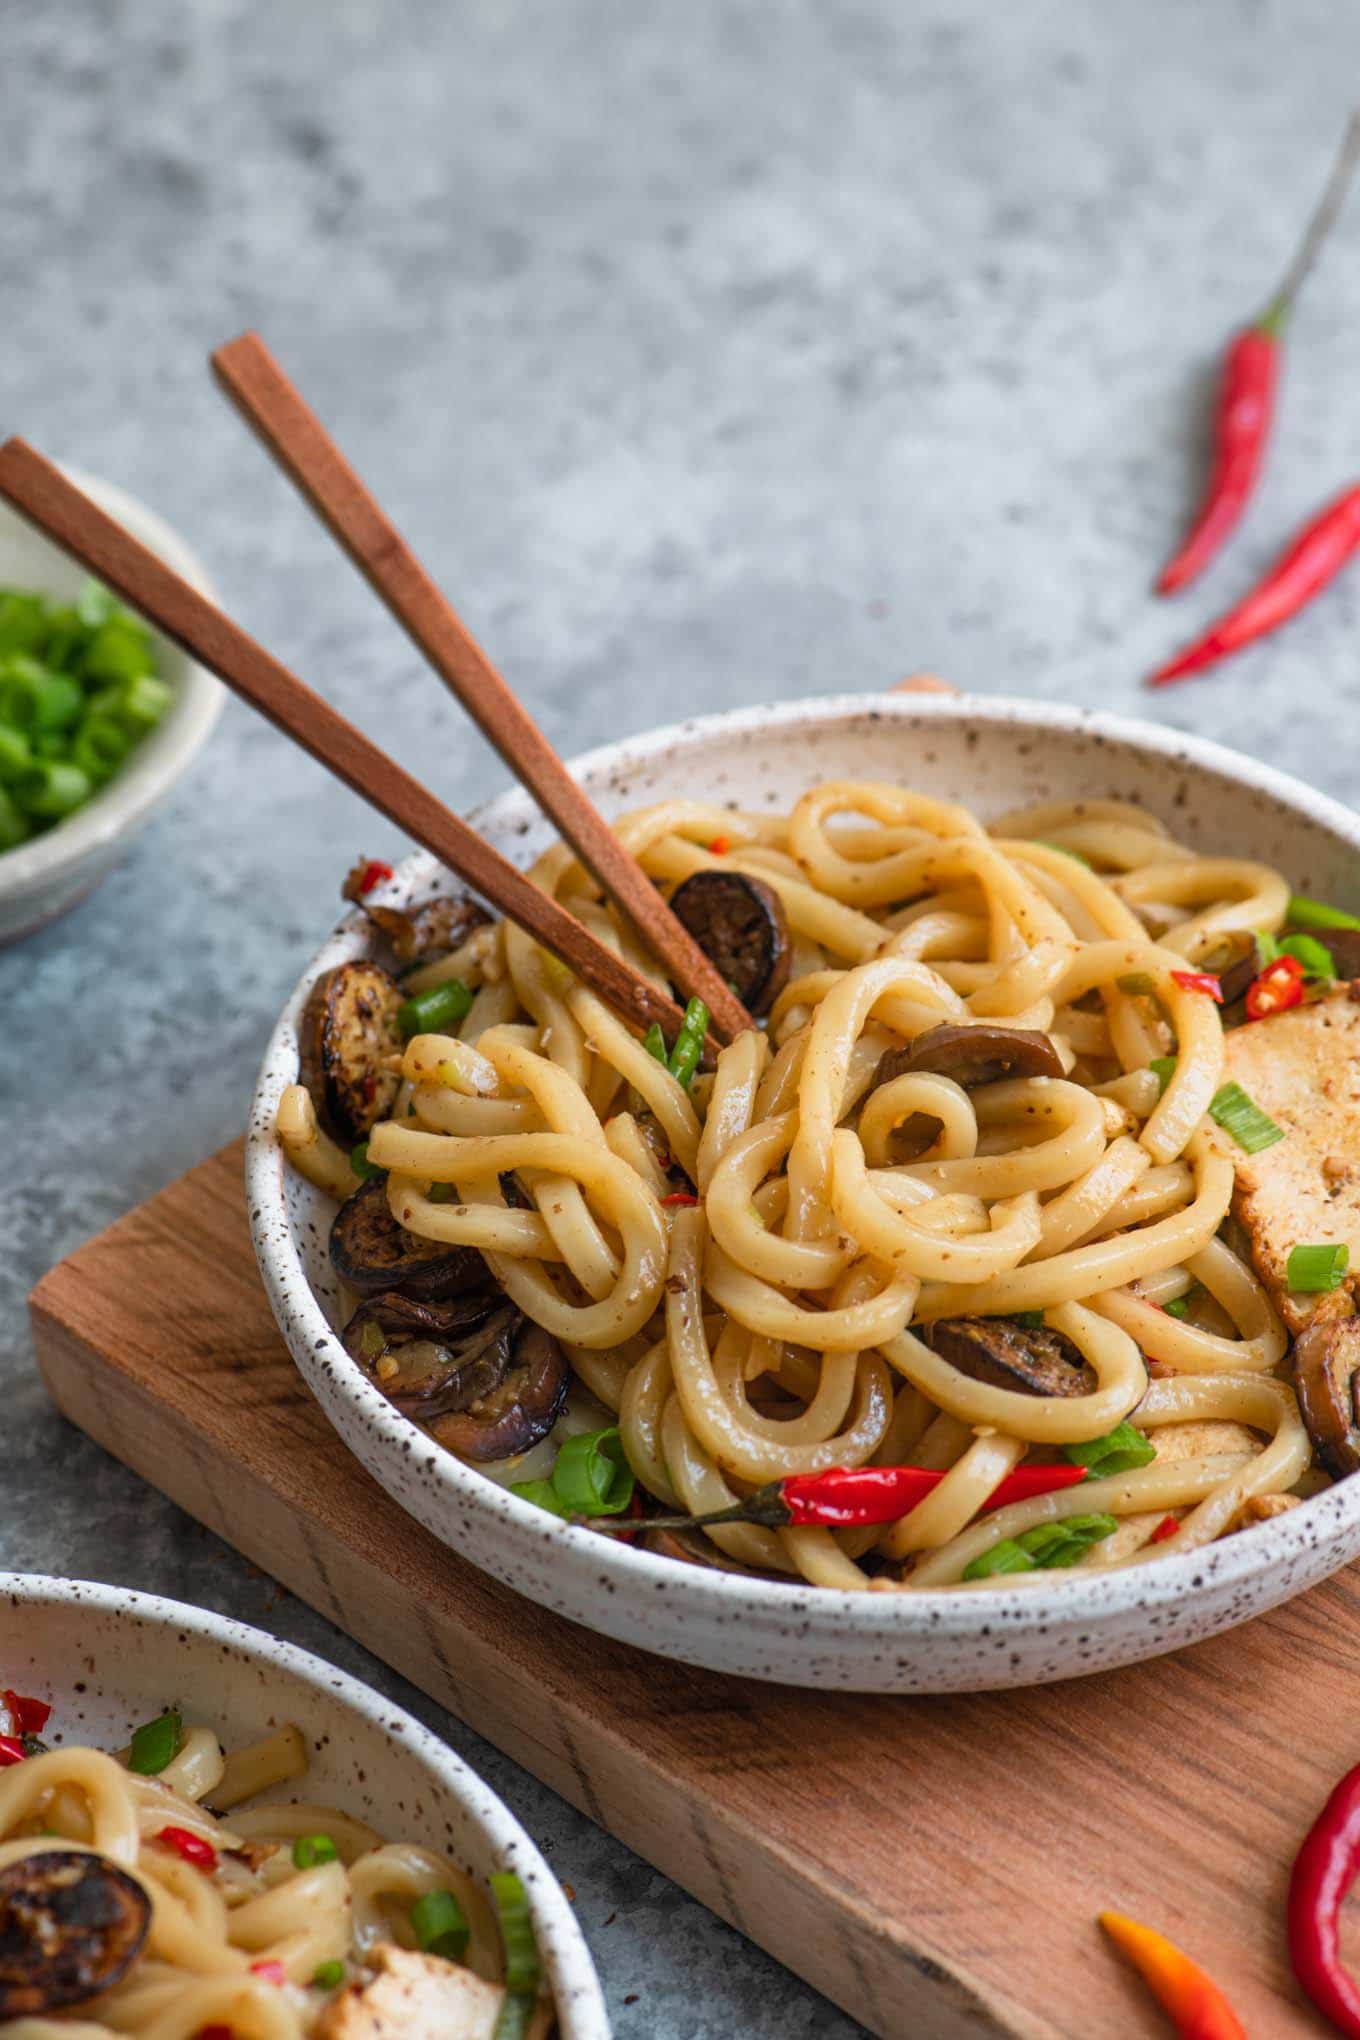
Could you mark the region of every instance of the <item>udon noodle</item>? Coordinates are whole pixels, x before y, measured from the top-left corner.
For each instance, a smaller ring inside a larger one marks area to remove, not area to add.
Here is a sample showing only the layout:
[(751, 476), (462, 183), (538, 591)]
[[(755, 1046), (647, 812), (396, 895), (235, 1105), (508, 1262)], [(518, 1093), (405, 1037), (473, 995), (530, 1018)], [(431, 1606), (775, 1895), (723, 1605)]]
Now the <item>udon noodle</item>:
[[(509, 1302), (557, 1341), (571, 1363), (572, 1393), (551, 1437), (491, 1473), (510, 1482), (546, 1472), (562, 1436), (612, 1416), (647, 1506), (696, 1514), (723, 1509), (772, 1479), (842, 1467), (913, 1464), (946, 1477), (895, 1523), (841, 1530), (728, 1523), (685, 1540), (685, 1554), (839, 1590), (956, 1588), (988, 1552), (1043, 1525), (1100, 1513), (1118, 1524), (1079, 1557), (1082, 1572), (1203, 1546), (1324, 1483), (1284, 1363), (1290, 1339), (1230, 1217), (1236, 1149), (1207, 1113), (1225, 1079), (1225, 1036), (1217, 1004), (1193, 978), (1240, 931), (1280, 931), (1291, 894), (1282, 874), (1248, 858), (1195, 855), (1142, 809), (1109, 799), (1035, 806), (985, 825), (966, 808), (889, 784), (816, 785), (787, 814), (763, 815), (677, 798), (626, 816), (616, 828), (664, 893), (702, 872), (747, 873), (778, 895), (792, 948), (791, 971), (762, 1025), (740, 1036), (687, 1089), (594, 995), (512, 925), (480, 925), (448, 955), (407, 975), (406, 993), (459, 978), (474, 996), (456, 1031), (415, 1036), (386, 1060), (400, 1087), (366, 1148), (399, 1225), (424, 1241), (479, 1250)], [(893, 1058), (945, 1024), (1045, 1035), (1058, 1072), (979, 1082), (929, 1066), (894, 1072)], [(1060, 1394), (969, 1364), (939, 1325), (999, 1319), (1032, 1332), (1037, 1316), (1071, 1375)], [(1145, 1463), (985, 1513), (1004, 1476), (1105, 1437), (1126, 1419), (1157, 1449)], [(657, 967), (563, 844), (536, 863), (532, 876), (645, 973)], [(285, 1094), (279, 1129), (300, 1166), (336, 1195), (355, 1189), (348, 1161), (297, 1090)]]
[[(301, 1733), (291, 1726), (228, 1755), (210, 1726), (189, 1726), (184, 1733), (176, 1725), (178, 1748), (157, 1775), (137, 1775), (123, 1759), (83, 1745), (42, 1749), (0, 1771), (0, 2023), (15, 2040), (98, 2040), (120, 2034), (158, 2040), (286, 2040), (387, 2031), (452, 2040), (489, 2040), (506, 1997), (501, 1932), (484, 1888), (442, 1855), (411, 1842), (387, 1841), (366, 1823), (334, 1807), (300, 1801), (247, 1808), (241, 1802), (298, 1775), (307, 1765)], [(421, 1921), (445, 1927), (456, 1917), (457, 1962), (419, 1952)], [(503, 2030), (542, 2040), (556, 2028), (545, 1997)], [(79, 1903), (70, 1897), (71, 1878), (97, 1875)], [(367, 1989), (379, 1986), (372, 2013), (352, 2023)], [(14, 2013), (26, 1995), (43, 2008)]]

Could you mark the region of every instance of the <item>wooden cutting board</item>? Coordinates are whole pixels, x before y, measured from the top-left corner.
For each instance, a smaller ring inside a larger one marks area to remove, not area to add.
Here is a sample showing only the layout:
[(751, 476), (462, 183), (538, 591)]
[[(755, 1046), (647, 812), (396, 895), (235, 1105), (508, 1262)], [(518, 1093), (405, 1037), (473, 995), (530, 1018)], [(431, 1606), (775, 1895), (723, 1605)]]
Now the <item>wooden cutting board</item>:
[(1107, 1904), (1162, 1927), (1227, 1985), (1252, 2038), (1324, 2033), (1291, 1984), (1280, 1929), (1287, 1865), (1333, 1780), (1360, 1757), (1360, 1577), (1353, 1571), (1250, 1626), (1156, 1663), (1079, 1682), (1001, 1695), (932, 1699), (807, 1694), (695, 1671), (606, 1640), (535, 1608), (465, 1565), (405, 1517), (338, 1443), (294, 1369), (270, 1316), (248, 1242), (239, 1145), (208, 1161), (52, 1270), (31, 1298), (38, 1362), (57, 1407), (117, 1457), (885, 2039), (1128, 2040), (1169, 2030), (1100, 1939), (1093, 1916)]

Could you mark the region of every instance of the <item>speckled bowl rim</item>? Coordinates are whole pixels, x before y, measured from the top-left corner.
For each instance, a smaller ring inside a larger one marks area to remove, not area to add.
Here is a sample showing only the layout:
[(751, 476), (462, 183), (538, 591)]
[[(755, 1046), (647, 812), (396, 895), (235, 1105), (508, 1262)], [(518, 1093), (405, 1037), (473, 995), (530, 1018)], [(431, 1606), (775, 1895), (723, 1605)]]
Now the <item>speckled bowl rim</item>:
[[(136, 827), (188, 769), (209, 738), (221, 714), (225, 696), (222, 684), (185, 652), (183, 673), (173, 709), (135, 751), (131, 759), (73, 815), (57, 826), (0, 855), (0, 899), (23, 894), (62, 877)], [(122, 487), (65, 465), (62, 472), (195, 589), (215, 603), (217, 592), (198, 555), (169, 523)]]
[(0, 1571), (0, 1601), (15, 1605), (87, 1608), (115, 1619), (129, 1615), (169, 1630), (189, 1633), (263, 1667), (275, 1666), (302, 1681), (365, 1722), (417, 1766), (435, 1774), (443, 1788), (486, 1839), (496, 1860), (524, 1875), (539, 1949), (548, 1966), (564, 2040), (612, 2040), (602, 1992), (584, 1936), (557, 1877), (517, 1819), (474, 1770), (411, 1714), (320, 1657), (234, 1619), (161, 1596), (102, 1583)]
[[(1092, 1627), (1135, 1609), (1144, 1614), (1191, 1599), (1210, 1570), (1217, 1591), (1281, 1569), (1360, 1522), (1360, 1479), (1346, 1480), (1281, 1516), (1244, 1529), (1204, 1551), (1190, 1551), (1117, 1572), (1061, 1575), (1039, 1586), (993, 1584), (912, 1594), (854, 1593), (691, 1566), (551, 1519), (438, 1447), (434, 1477), (457, 1501), (552, 1544), (562, 1540), (618, 1591), (643, 1597), (657, 1589), (721, 1619), (747, 1611), (816, 1635), (823, 1648), (842, 1636), (891, 1645), (909, 1638), (970, 1638), (987, 1624), (989, 1633)], [(1268, 797), (1339, 837), (1360, 855), (1360, 815), (1282, 772), (1205, 738), (1101, 711), (1005, 696), (900, 694), (834, 695), (746, 708), (670, 724), (596, 748), (568, 762), (573, 775), (631, 775), (673, 753), (682, 769), (685, 749), (719, 734), (736, 738), (776, 728), (894, 720), (1083, 734), (1226, 778)], [(358, 925), (351, 914), (342, 919), (295, 985), (265, 1053), (251, 1116), (245, 1168), (252, 1235), (269, 1299), (282, 1329), (290, 1311), (315, 1363), (322, 1363), (375, 1443), (370, 1466), (383, 1454), (406, 1466), (414, 1439), (429, 1447), (428, 1436), (393, 1408), (345, 1351), (310, 1289), (294, 1240), (283, 1192), (283, 1164), (272, 1130), (287, 1049), (297, 1058), (289, 1012), (320, 969), (325, 949)], [(528, 804), (514, 787), (471, 812), (474, 824), (489, 811)], [(397, 881), (419, 860), (411, 857), (397, 870)]]

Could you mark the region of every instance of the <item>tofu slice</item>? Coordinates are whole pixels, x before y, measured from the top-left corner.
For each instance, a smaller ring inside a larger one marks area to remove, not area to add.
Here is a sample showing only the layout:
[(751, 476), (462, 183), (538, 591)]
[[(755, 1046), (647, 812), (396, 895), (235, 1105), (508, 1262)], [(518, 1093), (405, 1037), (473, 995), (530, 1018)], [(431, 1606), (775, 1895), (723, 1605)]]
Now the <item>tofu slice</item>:
[(504, 1990), (445, 1960), (382, 1943), (373, 1950), (369, 1962), (377, 1974), (368, 1984), (352, 1986), (328, 2007), (316, 2030), (320, 2040), (492, 2040)]
[[(1225, 1081), (1235, 1080), (1284, 1131), (1286, 1137), (1251, 1157), (1210, 1121), (1212, 1137), (1233, 1162), (1236, 1180), (1233, 1210), (1249, 1237), (1255, 1266), (1288, 1330), (1296, 1336), (1313, 1322), (1351, 1316), (1356, 1310), (1356, 1283), (1360, 1276), (1360, 1005), (1348, 987), (1321, 1000), (1230, 1031), (1225, 1037)], [(1292, 1294), (1284, 1277), (1289, 1253), (1296, 1244), (1343, 1243), (1350, 1247), (1350, 1273), (1339, 1289), (1320, 1295)]]

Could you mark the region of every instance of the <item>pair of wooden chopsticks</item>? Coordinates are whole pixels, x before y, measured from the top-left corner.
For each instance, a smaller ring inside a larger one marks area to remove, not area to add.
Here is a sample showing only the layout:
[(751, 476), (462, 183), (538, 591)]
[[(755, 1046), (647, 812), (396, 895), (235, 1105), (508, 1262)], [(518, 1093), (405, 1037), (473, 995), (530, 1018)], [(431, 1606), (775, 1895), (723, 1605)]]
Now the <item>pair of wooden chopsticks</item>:
[[(118, 524), (23, 440), (13, 438), (0, 447), (0, 492), (15, 508), (318, 760), (562, 961), (640, 1032), (656, 1021), (671, 1039), (684, 1018), (679, 1007), (498, 853), (399, 765)], [(256, 334), (246, 334), (212, 356), (213, 368), (232, 399), (398, 620), (628, 919), (675, 984), (709, 1009), (711, 1035), (721, 1044), (752, 1024), (750, 1016), (581, 789)]]

